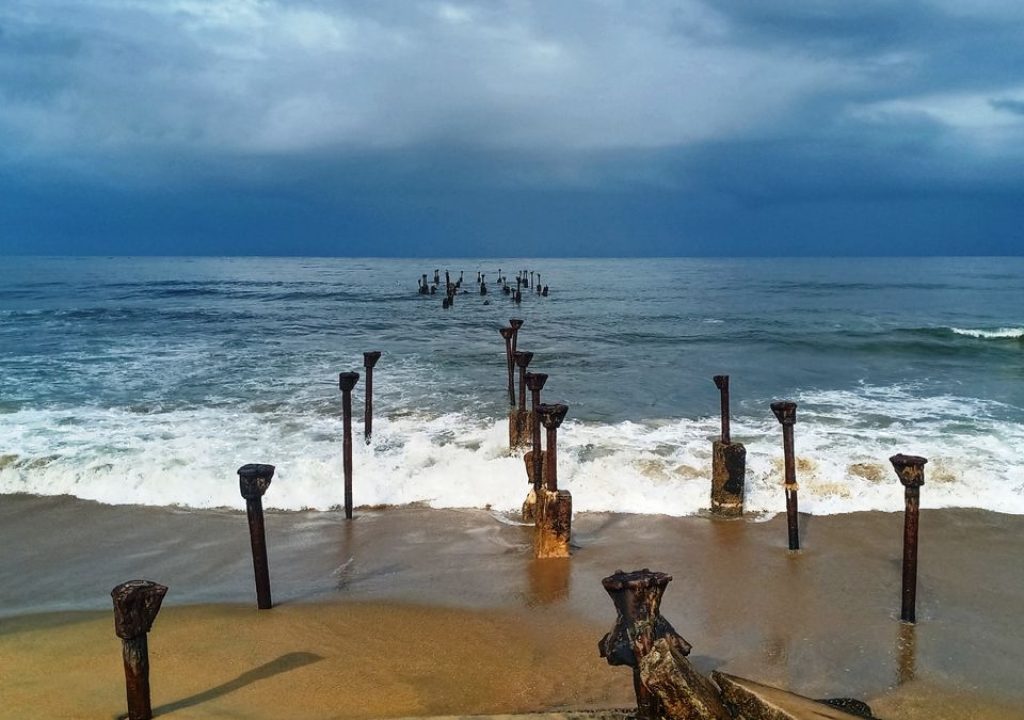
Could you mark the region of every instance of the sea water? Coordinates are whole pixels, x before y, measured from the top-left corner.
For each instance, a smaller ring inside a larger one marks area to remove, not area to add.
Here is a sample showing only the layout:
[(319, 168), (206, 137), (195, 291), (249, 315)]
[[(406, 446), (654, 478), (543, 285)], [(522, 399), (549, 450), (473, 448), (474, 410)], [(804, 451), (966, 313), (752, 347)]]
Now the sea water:
[[(720, 430), (714, 374), (731, 375), (732, 437), (747, 446), (747, 508), (768, 515), (783, 510), (781, 428), (768, 407), (773, 400), (798, 402), (795, 432), (801, 511), (820, 514), (902, 509), (902, 489), (887, 459), (897, 452), (927, 456), (923, 507), (965, 506), (1024, 514), (1024, 258), (832, 259), (629, 259), (0, 258), (0, 493), (67, 494), (99, 502), (242, 508), (235, 469), (252, 461), (278, 467), (264, 505), (285, 509), (329, 509), (342, 503), (340, 371), (362, 371), (363, 351), (384, 353), (374, 372), (374, 428), (372, 444), (362, 442), (363, 379), (353, 392), (356, 505), (400, 504), (516, 510), (528, 491), (522, 458), (508, 454), (505, 348), (498, 331), (512, 316), (525, 319), (518, 348), (536, 353), (529, 369), (550, 374), (542, 399), (570, 405), (559, 435), (559, 485), (572, 491), (575, 509), (688, 515), (708, 508), (711, 443)], [(442, 295), (418, 295), (417, 280), (436, 269), (464, 279), (453, 309), (442, 310)], [(512, 278), (522, 269), (539, 272), (549, 297), (526, 291), (518, 307), (496, 286), (499, 271)], [(480, 296), (476, 272), (484, 272), (489, 293)]]

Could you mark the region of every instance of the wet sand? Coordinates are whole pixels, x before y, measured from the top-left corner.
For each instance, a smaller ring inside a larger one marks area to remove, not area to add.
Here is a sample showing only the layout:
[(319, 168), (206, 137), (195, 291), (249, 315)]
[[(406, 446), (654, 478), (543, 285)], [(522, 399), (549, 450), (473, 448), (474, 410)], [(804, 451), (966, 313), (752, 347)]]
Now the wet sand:
[(72, 499), (1, 496), (0, 501), (0, 717), (113, 717), (125, 711), (119, 641), (114, 637), (109, 589), (136, 576), (164, 583), (171, 589), (150, 636), (154, 707), (163, 716), (189, 718), (356, 718), (623, 706), (633, 699), (629, 670), (609, 667), (597, 655), (597, 640), (614, 622), (614, 610), (599, 581), (616, 569), (650, 568), (672, 573), (662, 612), (694, 647), (692, 658), (702, 670), (719, 669), (816, 697), (853, 696), (868, 700), (883, 718), (1018, 718), (1024, 716), (1024, 517), (964, 509), (922, 512), (917, 626), (898, 622), (902, 515), (877, 513), (802, 518), (803, 551), (788, 552), (784, 516), (760, 521), (580, 513), (575, 519), (573, 559), (536, 562), (530, 554), (530, 528), (489, 512), (403, 508), (359, 511), (350, 523), (339, 513), (267, 513), (267, 530), (275, 609), (256, 612), (245, 513), (99, 505)]

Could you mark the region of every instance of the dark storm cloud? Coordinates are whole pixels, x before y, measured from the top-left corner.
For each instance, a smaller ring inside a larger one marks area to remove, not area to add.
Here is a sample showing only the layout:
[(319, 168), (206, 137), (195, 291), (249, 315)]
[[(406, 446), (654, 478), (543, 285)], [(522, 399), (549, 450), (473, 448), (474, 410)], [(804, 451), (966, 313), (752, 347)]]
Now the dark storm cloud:
[[(836, 238), (864, 228), (858, 220), (907, 215), (909, 225), (923, 230), (940, 205), (960, 220), (947, 226), (968, 232), (971, 208), (1008, 221), (1024, 186), (1024, 6), (1017, 2), (936, 0), (908, 2), (680, 1), (335, 2), (258, 0), (10, 0), (0, 7), (0, 190), (7, 219), (0, 242), (21, 252), (36, 238), (76, 236), (101, 251), (166, 249), (169, 238), (219, 238), (223, 252), (410, 250), (392, 237), (412, 232), (472, 253), (484, 227), (499, 237), (534, 237), (537, 247), (587, 251), (573, 238), (587, 236), (597, 247), (636, 233), (635, 252), (711, 252), (721, 247), (707, 238), (729, 238), (735, 252), (806, 250), (808, 241), (764, 239), (760, 223), (772, 217), (793, 237), (797, 214), (842, 228)], [(344, 247), (332, 243), (340, 227), (349, 235)]]

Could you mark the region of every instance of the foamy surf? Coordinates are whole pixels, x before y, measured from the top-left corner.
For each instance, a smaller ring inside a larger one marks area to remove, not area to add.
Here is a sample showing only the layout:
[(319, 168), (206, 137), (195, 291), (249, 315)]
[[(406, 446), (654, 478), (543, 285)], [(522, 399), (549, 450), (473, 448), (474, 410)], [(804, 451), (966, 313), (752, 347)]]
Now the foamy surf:
[(992, 329), (976, 329), (952, 327), (951, 331), (956, 334), (981, 339), (1019, 339), (1024, 338), (1024, 328), (1018, 327), (1015, 328), (1011, 327)]
[[(9, 440), (0, 461), (0, 492), (74, 496), (104, 503), (242, 508), (235, 469), (249, 461), (275, 464), (278, 470), (264, 504), (282, 510), (331, 509), (342, 504), (341, 425), (338, 417), (320, 414), (237, 413), (206, 407), (148, 414), (86, 408), (63, 410), (25, 410), (0, 415), (0, 432)], [(923, 507), (973, 507), (1024, 514), (1024, 470), (1015, 451), (1024, 445), (1024, 426), (1003, 418), (1005, 409), (997, 403), (950, 396), (916, 397), (904, 389), (864, 387), (858, 390), (799, 394), (796, 433), (801, 510), (817, 515), (869, 510), (896, 511), (903, 508), (902, 490), (887, 459), (899, 451), (928, 457)], [(454, 413), (437, 416), (418, 414), (376, 420), (373, 444), (366, 446), (355, 423), (354, 464), (356, 505), (424, 505), (440, 508), (485, 508), (513, 514), (529, 491), (522, 457), (508, 455), (506, 420)], [(717, 417), (603, 424), (567, 420), (559, 434), (559, 484), (572, 492), (575, 510), (680, 515), (698, 514), (709, 507), (711, 441), (719, 431)], [(733, 419), (732, 438), (747, 445), (747, 510), (770, 514), (783, 511), (781, 429), (766, 408), (760, 416), (741, 415)]]

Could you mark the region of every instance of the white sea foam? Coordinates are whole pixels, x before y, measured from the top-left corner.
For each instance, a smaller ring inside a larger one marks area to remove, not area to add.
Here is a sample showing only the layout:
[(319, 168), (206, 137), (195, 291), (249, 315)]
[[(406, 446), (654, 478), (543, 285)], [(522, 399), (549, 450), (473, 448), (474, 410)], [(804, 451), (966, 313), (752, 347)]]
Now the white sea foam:
[(992, 330), (963, 328), (951, 327), (953, 333), (960, 335), (983, 339), (1011, 339), (1024, 338), (1024, 328), (1005, 327)]
[[(81, 408), (73, 410), (26, 410), (0, 415), (0, 493), (25, 492), (45, 495), (68, 494), (100, 502), (242, 508), (235, 469), (248, 461), (276, 464), (278, 471), (264, 502), (269, 507), (290, 509), (338, 507), (343, 496), (339, 418), (297, 413), (235, 413), (214, 407), (148, 414)], [(898, 511), (903, 507), (902, 490), (886, 458), (900, 451), (929, 457), (922, 499), (923, 507), (967, 506), (1024, 514), (1024, 468), (1016, 453), (1024, 444), (1024, 425), (1004, 420), (1000, 404), (947, 396), (919, 398), (903, 388), (863, 388), (853, 391), (822, 392), (794, 397), (799, 404), (796, 443), (801, 510), (816, 515), (868, 510)], [(354, 424), (354, 494), (357, 505), (422, 503), (434, 507), (489, 507), (498, 511), (516, 511), (528, 490), (522, 458), (508, 456), (506, 421), (451, 413), (440, 417), (417, 415), (376, 419), (373, 445), (363, 445), (360, 422)], [(718, 431), (717, 418), (601, 424), (567, 421), (559, 434), (559, 485), (572, 491), (575, 510), (687, 515), (708, 508), (711, 439)], [(747, 445), (747, 509), (769, 513), (783, 511), (781, 429), (767, 409), (763, 416), (735, 418), (732, 438)]]

